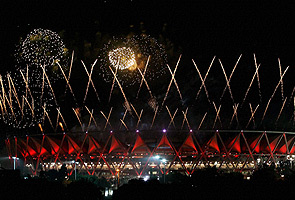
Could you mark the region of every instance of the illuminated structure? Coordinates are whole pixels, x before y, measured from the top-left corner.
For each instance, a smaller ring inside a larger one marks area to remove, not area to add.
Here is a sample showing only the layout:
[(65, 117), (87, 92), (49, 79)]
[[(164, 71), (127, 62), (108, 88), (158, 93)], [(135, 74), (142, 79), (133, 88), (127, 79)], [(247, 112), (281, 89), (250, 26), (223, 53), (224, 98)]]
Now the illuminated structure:
[[(121, 177), (127, 176), (129, 178), (140, 176), (167, 174), (172, 171), (178, 171), (189, 175), (199, 168), (203, 168), (207, 166), (215, 166), (221, 169), (233, 171), (247, 171), (255, 169), (261, 164), (276, 165), (282, 161), (293, 160), (293, 156), (295, 152), (295, 133), (287, 132), (234, 131), (170, 131), (118, 132), (68, 133), (53, 135), (45, 135), (9, 138), (5, 141), (10, 157), (19, 157), (23, 160), (25, 165), (31, 169), (33, 174), (37, 174), (38, 170), (58, 169), (65, 163), (71, 175), (74, 171), (74, 161), (79, 162), (76, 167), (81, 172), (91, 175), (110, 177), (116, 176), (119, 170)], [(164, 164), (159, 157), (166, 160), (165, 165)]]
[[(182, 75), (182, 85), (177, 85), (176, 74), (181, 59), (181, 55), (173, 68), (166, 64), (166, 74), (170, 79), (162, 78), (153, 88), (149, 86), (148, 69), (151, 69), (153, 56), (143, 52), (145, 45), (131, 45), (147, 40), (142, 39), (127, 40), (123, 47), (109, 45), (104, 53), (109, 55), (104, 61), (113, 65), (105, 68), (111, 75), (112, 84), (109, 95), (100, 95), (108, 85), (95, 85), (96, 76), (92, 76), (94, 67), (98, 67), (95, 61), (89, 70), (82, 61), (86, 73), (84, 82), (80, 82), (73, 88), (70, 81), (71, 65), (68, 76), (59, 65), (59, 71), (63, 76), (65, 87), (52, 85), (45, 68), (40, 74), (41, 78), (37, 87), (31, 82), (36, 80), (35, 76), (30, 77), (29, 69), (21, 73), (21, 84), (13, 86), (14, 80), (8, 73), (5, 79), (0, 76), (1, 88), (0, 101), (1, 119), (6, 123), (22, 130), (21, 134), (28, 132), (27, 127), (40, 127), (30, 130), (41, 134), (34, 136), (7, 136), (6, 145), (10, 158), (19, 158), (36, 175), (40, 169), (46, 170), (60, 167), (64, 163), (72, 175), (75, 168), (84, 173), (111, 178), (128, 176), (133, 177), (166, 174), (174, 170), (190, 175), (198, 168), (213, 166), (224, 170), (247, 171), (255, 169), (261, 164), (277, 165), (279, 161), (293, 160), (295, 133), (280, 131), (281, 130), (294, 130), (295, 121), (294, 102), (295, 86), (291, 79), (283, 79), (289, 67), (279, 73), (279, 77), (272, 85), (274, 89), (268, 100), (263, 97), (258, 74), (259, 66), (254, 55), (255, 72), (250, 75), (251, 80), (241, 84), (241, 75), (232, 80), (232, 76), (241, 58), (240, 55), (230, 74), (226, 72), (221, 61), (214, 56), (206, 73), (201, 72), (194, 59), (192, 65), (197, 77)], [(121, 83), (125, 72), (131, 77), (137, 73), (139, 87), (134, 90)], [(209, 72), (212, 66), (221, 68), (222, 72), (219, 76), (224, 76), (224, 82), (209, 82)], [(48, 91), (52, 94), (51, 98), (41, 99)], [(258, 87), (252, 88), (253, 82), (256, 78)], [(114, 104), (110, 100), (114, 90), (115, 99)], [(261, 130), (279, 130), (278, 132), (261, 132)], [(194, 83), (188, 83), (187, 78), (192, 78)], [(120, 70), (135, 67), (137, 70)], [(139, 54), (144, 55), (141, 60), (137, 58)], [(49, 102), (53, 102), (51, 107), (56, 109), (49, 109)], [(87, 90), (80, 90), (84, 84)], [(18, 167), (20, 162), (14, 159)], [(231, 88), (231, 84), (239, 87)]]

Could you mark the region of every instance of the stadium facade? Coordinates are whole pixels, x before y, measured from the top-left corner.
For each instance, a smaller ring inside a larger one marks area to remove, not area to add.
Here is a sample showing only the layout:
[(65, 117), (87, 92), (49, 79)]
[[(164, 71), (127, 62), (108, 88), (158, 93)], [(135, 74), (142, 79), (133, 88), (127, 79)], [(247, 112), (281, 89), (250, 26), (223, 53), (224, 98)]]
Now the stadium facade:
[(124, 131), (73, 133), (47, 134), (32, 136), (7, 138), (5, 141), (8, 153), (12, 163), (17, 161), (16, 166), (22, 165), (29, 169), (33, 175), (37, 175), (40, 170), (58, 169), (63, 165), (67, 166), (70, 176), (76, 169), (80, 173), (107, 177), (111, 178), (116, 176), (132, 178), (133, 177), (158, 176), (175, 171), (190, 175), (196, 170), (208, 166), (215, 166), (219, 169), (230, 171), (250, 172), (256, 169), (263, 164), (276, 166), (283, 162), (292, 163), (295, 153), (295, 133), (289, 132), (220, 130), (210, 131), (196, 131), (192, 130), (182, 131), (159, 130), (161, 131), (133, 131), (128, 132)]

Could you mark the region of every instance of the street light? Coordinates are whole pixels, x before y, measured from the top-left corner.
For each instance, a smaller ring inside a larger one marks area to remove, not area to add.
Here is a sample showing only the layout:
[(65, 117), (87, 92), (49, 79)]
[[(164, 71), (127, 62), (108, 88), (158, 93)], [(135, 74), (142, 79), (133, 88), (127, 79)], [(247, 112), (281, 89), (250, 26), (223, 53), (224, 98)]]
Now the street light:
[(120, 176), (119, 173), (120, 175), (120, 169), (118, 167), (116, 170), (118, 176), (118, 180), (117, 184), (118, 184), (117, 188), (119, 188), (119, 185), (120, 181), (119, 183), (120, 178), (119, 180)]
[(13, 168), (15, 171), (16, 167), (16, 160), (18, 160), (20, 159), (16, 157), (12, 157), (14, 161), (14, 168)]
[(165, 181), (166, 169), (166, 161), (168, 161), (164, 158), (163, 157), (162, 161), (164, 164), (164, 183), (165, 185)]
[(74, 166), (75, 174), (75, 181), (76, 179), (76, 164), (78, 164), (80, 163), (73, 161), (71, 162), (75, 164)]
[(164, 158), (162, 158), (158, 155), (157, 154), (154, 158), (158, 160), (159, 160), (164, 163), (164, 178), (163, 176), (164, 181), (163, 181), (165, 185), (166, 180), (165, 182), (166, 168), (166, 163), (168, 161)]

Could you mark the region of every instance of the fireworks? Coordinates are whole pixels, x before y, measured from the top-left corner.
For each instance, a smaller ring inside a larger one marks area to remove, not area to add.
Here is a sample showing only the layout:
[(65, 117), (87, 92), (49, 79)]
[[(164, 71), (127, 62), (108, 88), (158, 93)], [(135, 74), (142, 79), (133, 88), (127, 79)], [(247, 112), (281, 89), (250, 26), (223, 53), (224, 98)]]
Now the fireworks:
[(148, 67), (146, 70), (145, 77), (148, 81), (157, 79), (164, 73), (164, 69), (167, 62), (166, 54), (162, 46), (157, 43), (156, 39), (146, 35), (142, 35), (138, 36), (134, 36), (129, 38), (114, 38), (110, 41), (102, 48), (101, 53), (99, 57), (100, 65), (99, 63), (100, 68), (97, 69), (106, 82), (112, 82), (114, 77), (109, 69), (109, 65), (110, 66), (116, 69), (116, 75), (118, 79), (123, 86), (133, 85), (140, 82), (142, 77), (138, 69), (144, 72), (145, 65), (147, 61), (149, 56), (151, 57)]
[(33, 29), (19, 45), (15, 55), (17, 63), (17, 71), (13, 74), (8, 73), (7, 76), (1, 79), (2, 93), (1, 103), (7, 109), (2, 111), (2, 117), (5, 122), (17, 128), (24, 128), (34, 126), (38, 124), (43, 126), (45, 119), (45, 112), (48, 118), (48, 113), (53, 106), (57, 106), (57, 101), (54, 92), (52, 84), (58, 77), (62, 77), (62, 74), (58, 70), (64, 71), (67, 66), (67, 62), (68, 58), (66, 49), (61, 38), (53, 31), (41, 29)]
[(136, 60), (135, 59), (135, 55), (131, 48), (121, 47), (123, 48), (118, 48), (113, 50), (109, 52), (108, 57), (109, 55), (109, 60), (112, 66), (121, 70), (127, 69), (132, 70), (136, 68), (137, 66)]
[(45, 67), (46, 71), (55, 74), (58, 69), (58, 61), (62, 65), (67, 65), (67, 58), (68, 50), (65, 46), (62, 40), (57, 33), (50, 30), (46, 30), (39, 28), (40, 29), (35, 29), (27, 35), (25, 39), (20, 43), (16, 54), (15, 54), (18, 65), (19, 68), (23, 69), (24, 66), (28, 66), (31, 68), (37, 68), (41, 66)]
[[(131, 131), (138, 129), (143, 130), (162, 128), (180, 130), (200, 129), (245, 128), (255, 129), (271, 126), (273, 120), (276, 128), (292, 129), (295, 125), (286, 125), (284, 120), (291, 117), (292, 123), (294, 119), (294, 106), (285, 102), (294, 100), (294, 88), (290, 96), (289, 85), (294, 86), (284, 77), (290, 67), (280, 70), (278, 82), (268, 102), (263, 102), (251, 97), (261, 95), (250, 90), (261, 66), (255, 62), (252, 66), (251, 81), (248, 88), (248, 81), (242, 84), (238, 73), (240, 69), (234, 74), (241, 58), (241, 55), (229, 75), (220, 58), (214, 56), (206, 72), (193, 60), (190, 66), (195, 73), (190, 73), (193, 82), (183, 78), (179, 81), (184, 64), (179, 57), (178, 61), (171, 68), (166, 61), (166, 57), (161, 46), (153, 38), (144, 35), (121, 39), (114, 39), (107, 44), (99, 58), (92, 63), (91, 68), (87, 68), (82, 60), (82, 73), (73, 73), (73, 78), (69, 81), (71, 74), (73, 58), (68, 73), (66, 73), (61, 63), (57, 62), (58, 69), (56, 76), (64, 77), (62, 81), (54, 83), (52, 73), (52, 62), (44, 62), (47, 58), (43, 56), (41, 60), (27, 64), (26, 68), (22, 67), (14, 74), (9, 74), (0, 77), (0, 114), (3, 121), (8, 124), (18, 128), (24, 128), (36, 126), (43, 132), (54, 132), (71, 130), (76, 131), (111, 131), (124, 126), (126, 130)], [(108, 102), (106, 104), (106, 95), (101, 95), (101, 99), (97, 96), (105, 91), (105, 85), (99, 85), (101, 76), (96, 76), (96, 69), (104, 79), (113, 83)], [(220, 65), (222, 72), (220, 76), (224, 77), (223, 81), (218, 82), (219, 86), (214, 89), (212, 70), (216, 64)], [(280, 98), (284, 93), (284, 101), (280, 108), (269, 103), (276, 101), (276, 92), (282, 83), (284, 78), (285, 88), (281, 88)], [(70, 90), (71, 94), (60, 93), (60, 83)], [(168, 72), (169, 79), (156, 80), (165, 70)], [(113, 90), (117, 96), (122, 94), (123, 98), (113, 98), (115, 103), (110, 101)], [(33, 33), (32, 40), (46, 40)], [(34, 61), (25, 56), (21, 61)], [(72, 84), (74, 80), (82, 80), (77, 84)], [(136, 83), (135, 87), (126, 89), (130, 85)], [(249, 104), (250, 108), (241, 106), (245, 103)], [(241, 99), (233, 95), (239, 92)], [(32, 53), (28, 54), (37, 57), (38, 53)], [(274, 112), (275, 119), (269, 114)], [(219, 63), (213, 63), (216, 57)], [(197, 99), (182, 103), (188, 99), (193, 99)], [(77, 70), (75, 64), (72, 70)], [(186, 71), (190, 72), (189, 68), (185, 68)], [(162, 90), (167, 88), (166, 92)]]
[(4, 122), (16, 128), (24, 128), (34, 126), (38, 124), (43, 124), (44, 118), (44, 110), (49, 111), (56, 103), (55, 96), (50, 84), (48, 77), (44, 71), (39, 74), (36, 70), (30, 70), (28, 66), (26, 70), (21, 70), (17, 72), (13, 75), (7, 74), (6, 77), (1, 77), (2, 94), (1, 97), (2, 105), (7, 108), (2, 113), (2, 118)]

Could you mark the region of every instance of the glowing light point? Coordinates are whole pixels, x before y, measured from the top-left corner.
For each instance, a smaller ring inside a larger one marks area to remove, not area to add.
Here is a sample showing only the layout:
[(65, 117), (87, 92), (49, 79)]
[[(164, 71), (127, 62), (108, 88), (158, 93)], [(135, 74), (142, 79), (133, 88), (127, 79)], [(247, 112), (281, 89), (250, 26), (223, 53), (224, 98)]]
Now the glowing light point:
[(139, 133), (139, 130), (136, 130), (136, 133)]
[(162, 132), (165, 133), (168, 131), (165, 129), (163, 129)]
[(193, 132), (191, 128), (190, 131), (191, 134)]
[(127, 47), (122, 47), (110, 51), (108, 54), (109, 60), (112, 66), (121, 70), (128, 69), (132, 70), (136, 69), (137, 65), (135, 58), (135, 54), (134, 53), (130, 47), (126, 48)]
[(111, 134), (114, 132), (111, 130), (110, 133)]

